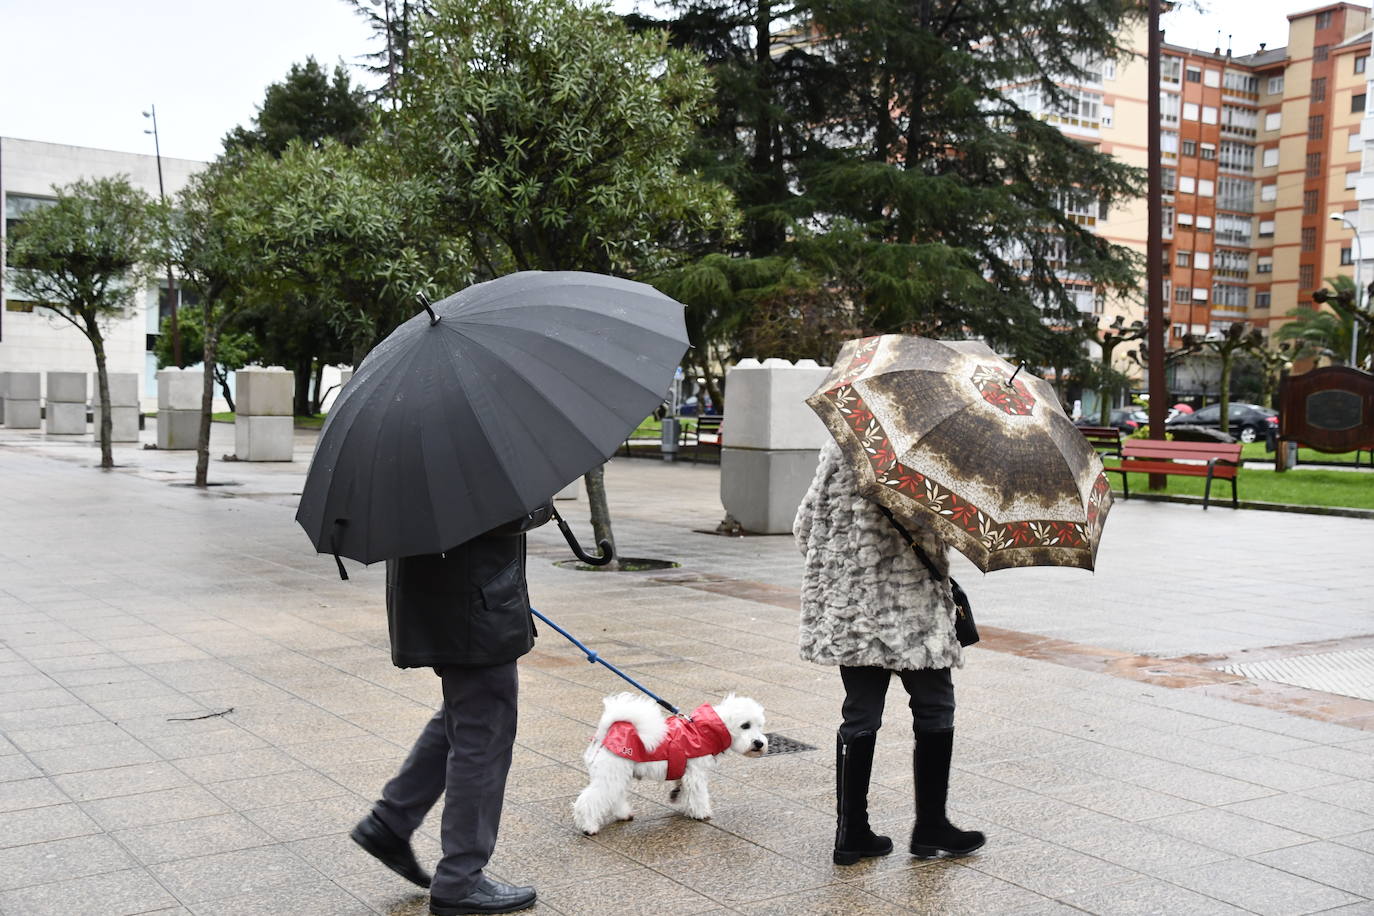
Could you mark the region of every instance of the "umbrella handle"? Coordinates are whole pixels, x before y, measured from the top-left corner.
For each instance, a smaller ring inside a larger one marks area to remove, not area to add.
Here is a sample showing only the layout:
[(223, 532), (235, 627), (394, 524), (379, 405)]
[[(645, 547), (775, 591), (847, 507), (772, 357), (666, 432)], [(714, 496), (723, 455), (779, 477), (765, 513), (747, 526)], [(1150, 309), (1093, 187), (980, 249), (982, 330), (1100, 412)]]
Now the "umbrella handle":
[(598, 542), (599, 556), (594, 557), (584, 551), (570, 527), (555, 508), (553, 512), (553, 517), (575, 556), (584, 563), (594, 566), (603, 566), (608, 564), (615, 558), (613, 547), (608, 540), (603, 539)]

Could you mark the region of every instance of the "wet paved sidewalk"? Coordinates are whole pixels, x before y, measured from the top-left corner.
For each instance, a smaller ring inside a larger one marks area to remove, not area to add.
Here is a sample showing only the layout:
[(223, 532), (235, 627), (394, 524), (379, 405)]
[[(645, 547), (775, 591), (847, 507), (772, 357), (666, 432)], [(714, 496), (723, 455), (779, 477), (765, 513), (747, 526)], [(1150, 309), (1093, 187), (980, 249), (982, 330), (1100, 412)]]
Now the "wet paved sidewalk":
[[(540, 888), (540, 913), (1374, 913), (1374, 703), (1239, 677), (1219, 669), (1237, 661), (1368, 647), (1374, 634), (1374, 522), (1133, 502), (1114, 508), (1096, 576), (1068, 570), (960, 571), (988, 636), (956, 676), (960, 702), (951, 806), (955, 822), (990, 834), (987, 849), (961, 861), (919, 862), (901, 852), (911, 819), (910, 727), (894, 690), (875, 768), (874, 821), (899, 843), (893, 856), (850, 868), (832, 867), (833, 737), (840, 697), (836, 673), (797, 660), (794, 622), (800, 559), (787, 537), (728, 539), (705, 534), (721, 519), (716, 468), (613, 461), (607, 476), (622, 551), (682, 563), (666, 573), (591, 574), (554, 567), (567, 553), (555, 531), (532, 535), (531, 591), (537, 607), (678, 704), (690, 707), (736, 689), (766, 704), (770, 731), (817, 749), (756, 760), (725, 759), (711, 785), (717, 815), (703, 824), (672, 815), (661, 785), (640, 785), (636, 820), (587, 839), (573, 829), (568, 805), (583, 783), (580, 759), (605, 695), (621, 684), (551, 633), (523, 663), (520, 736), (493, 874)], [(89, 445), (0, 429), (0, 914), (424, 914), (426, 898), (358, 851), (346, 838), (439, 699), (436, 677), (390, 666), (378, 567), (338, 582), (331, 559), (314, 556), (291, 516), (312, 439), (301, 434), (295, 465), (212, 464), (212, 480), (236, 483), (203, 493), (184, 487), (194, 456), (119, 448), (120, 471), (97, 473)], [(422, 860), (438, 855), (433, 819), (416, 839)], [(215, 456), (232, 450), (232, 427), (217, 426)], [(583, 503), (562, 509), (589, 540)]]

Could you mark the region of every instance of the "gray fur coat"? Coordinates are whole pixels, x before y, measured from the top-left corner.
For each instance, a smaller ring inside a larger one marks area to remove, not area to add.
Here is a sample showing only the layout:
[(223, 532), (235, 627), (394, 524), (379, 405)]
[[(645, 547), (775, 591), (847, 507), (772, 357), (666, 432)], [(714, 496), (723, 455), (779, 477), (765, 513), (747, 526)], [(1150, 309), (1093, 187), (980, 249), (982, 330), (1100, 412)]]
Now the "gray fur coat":
[[(801, 603), (800, 652), (803, 659), (827, 665), (876, 666), (894, 670), (962, 667), (962, 651), (954, 632), (954, 608), (947, 584), (933, 578), (876, 505), (858, 494), (856, 479), (833, 440), (823, 446), (817, 471), (797, 514), (793, 529), (798, 547), (806, 557)], [(948, 571), (948, 548), (922, 525), (901, 519), (942, 573)]]

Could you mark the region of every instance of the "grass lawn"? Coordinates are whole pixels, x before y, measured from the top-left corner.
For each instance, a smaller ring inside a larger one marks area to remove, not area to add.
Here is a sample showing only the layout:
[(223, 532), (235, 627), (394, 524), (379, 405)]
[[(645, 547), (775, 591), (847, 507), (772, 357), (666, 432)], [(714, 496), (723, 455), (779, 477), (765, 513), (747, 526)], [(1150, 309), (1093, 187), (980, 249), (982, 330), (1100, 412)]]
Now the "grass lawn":
[[(1333, 453), (1329, 454), (1306, 448), (1300, 447), (1298, 451), (1299, 464), (1306, 462), (1338, 462), (1355, 464), (1357, 452)], [(1274, 461), (1275, 453), (1266, 451), (1264, 443), (1260, 442), (1243, 444), (1242, 459), (1255, 461), (1266, 460)], [(1369, 461), (1368, 453), (1360, 456), (1360, 461), (1367, 465)]]
[[(1294, 470), (1282, 474), (1264, 469), (1244, 468), (1239, 471), (1238, 495), (1241, 500), (1312, 506), (1374, 509), (1374, 474), (1337, 470)], [(1205, 485), (1205, 478), (1169, 476), (1165, 493), (1202, 497)], [(1211, 500), (1214, 505), (1229, 506), (1230, 481), (1215, 480), (1212, 487)], [(1130, 473), (1130, 486), (1133, 494), (1148, 492), (1148, 474)], [(1119, 497), (1120, 474), (1109, 474), (1115, 491)]]
[[(628, 437), (634, 439), (661, 438), (662, 422), (651, 415), (643, 420), (635, 430)], [(683, 417), (679, 419), (683, 430), (695, 430), (697, 420), (693, 417)]]
[[(321, 415), (310, 416), (296, 415), (293, 423), (296, 427), (320, 429), (325, 421), (325, 416)], [(220, 412), (212, 414), (212, 420), (216, 422), (231, 423), (235, 421), (235, 412)]]

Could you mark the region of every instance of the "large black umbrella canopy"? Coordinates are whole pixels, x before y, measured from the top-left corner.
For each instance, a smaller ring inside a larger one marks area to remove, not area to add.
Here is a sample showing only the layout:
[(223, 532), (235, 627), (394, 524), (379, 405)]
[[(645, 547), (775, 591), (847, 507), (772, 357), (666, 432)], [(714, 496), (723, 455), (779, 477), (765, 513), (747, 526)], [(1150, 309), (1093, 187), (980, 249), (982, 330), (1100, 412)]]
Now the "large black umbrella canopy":
[(364, 359), (330, 411), (312, 460), (296, 517), (317, 549), (368, 563), (390, 558), (441, 552), (537, 508), (567, 484), (604, 462), (663, 397), (688, 344), (682, 305), (645, 284), (593, 273), (530, 271), (475, 285), (447, 298), (402, 324)]

